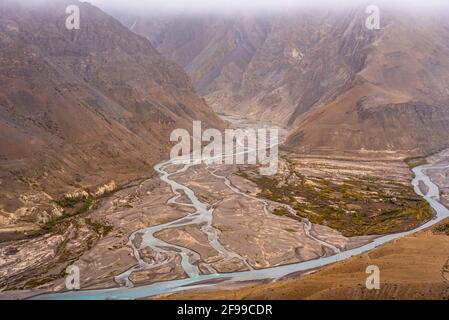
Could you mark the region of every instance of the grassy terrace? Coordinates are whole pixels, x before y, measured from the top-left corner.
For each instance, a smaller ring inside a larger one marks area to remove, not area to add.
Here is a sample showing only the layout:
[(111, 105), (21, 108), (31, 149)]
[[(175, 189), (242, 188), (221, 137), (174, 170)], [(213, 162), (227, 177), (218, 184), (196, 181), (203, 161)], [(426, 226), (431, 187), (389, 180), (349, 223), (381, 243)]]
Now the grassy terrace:
[[(315, 223), (325, 225), (340, 231), (346, 236), (377, 235), (392, 233), (411, 229), (421, 224), (432, 217), (433, 211), (429, 204), (415, 193), (412, 187), (391, 181), (376, 180), (364, 177), (343, 177), (339, 180), (317, 177), (306, 177), (295, 170), (293, 165), (289, 164), (288, 173), (278, 177), (261, 177), (252, 172), (240, 172), (239, 175), (255, 183), (261, 191), (257, 196), (283, 204), (287, 204), (296, 210), (297, 217), (304, 217)], [(273, 210), (273, 214), (289, 216), (289, 211), (282, 207)]]

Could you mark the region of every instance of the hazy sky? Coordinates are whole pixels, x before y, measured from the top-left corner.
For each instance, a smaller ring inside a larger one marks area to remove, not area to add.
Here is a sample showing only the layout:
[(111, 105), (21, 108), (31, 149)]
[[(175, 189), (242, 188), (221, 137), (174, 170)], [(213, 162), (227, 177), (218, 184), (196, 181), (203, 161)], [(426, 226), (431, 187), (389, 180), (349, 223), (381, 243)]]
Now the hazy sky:
[(269, 12), (275, 10), (284, 10), (307, 6), (318, 6), (330, 8), (337, 8), (349, 4), (355, 3), (381, 5), (386, 3), (390, 4), (395, 3), (399, 5), (410, 7), (422, 7), (448, 5), (449, 0), (354, 0), (83, 0), (92, 3), (104, 8), (116, 8), (125, 9), (129, 8), (154, 12), (221, 12), (244, 11), (262, 11)]

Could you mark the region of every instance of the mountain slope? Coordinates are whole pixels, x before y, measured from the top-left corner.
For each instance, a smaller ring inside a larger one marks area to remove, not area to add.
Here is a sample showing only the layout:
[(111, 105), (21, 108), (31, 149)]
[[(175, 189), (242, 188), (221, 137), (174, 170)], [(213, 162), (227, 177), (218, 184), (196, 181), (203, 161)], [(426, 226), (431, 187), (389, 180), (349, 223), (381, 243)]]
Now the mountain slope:
[[(81, 29), (68, 31), (65, 27), (65, 9), (69, 1), (42, 1), (43, 5), (31, 5), (9, 0), (0, 4), (0, 166), (2, 190), (0, 197), (1, 208), (0, 225), (45, 218), (52, 210), (44, 205), (68, 192), (73, 192), (90, 188), (93, 192), (100, 186), (113, 181), (118, 184), (153, 174), (153, 164), (165, 156), (170, 146), (169, 135), (172, 130), (179, 127), (191, 128), (193, 120), (203, 120), (206, 126), (223, 127), (222, 123), (193, 88), (188, 77), (180, 67), (162, 57), (145, 38), (135, 35), (113, 18), (87, 3), (78, 3), (81, 10)], [(39, 210), (41, 204), (47, 210)]]
[(337, 10), (311, 9), (269, 16), (246, 15), (198, 17), (170, 16), (158, 19), (150, 19), (133, 15), (117, 15), (137, 32), (148, 37), (161, 52), (181, 64), (192, 77), (195, 85), (217, 112), (224, 111), (274, 121), (290, 127), (292, 131), (286, 146), (294, 151), (314, 153), (379, 152), (398, 152), (404, 155), (423, 154), (447, 145), (449, 118), (449, 40), (447, 14), (443, 12), (415, 12), (382, 7), (381, 30), (368, 30), (365, 25), (364, 7)]
[(328, 150), (351, 151), (367, 150), (392, 152), (397, 151), (414, 155), (428, 153), (447, 146), (448, 136), (447, 128), (449, 124), (449, 91), (447, 87), (449, 80), (449, 30), (443, 21), (437, 20), (437, 16), (420, 16), (402, 15), (396, 12), (385, 17), (383, 29), (378, 31), (373, 41), (362, 50), (355, 39), (360, 39), (361, 35), (356, 35), (343, 42), (352, 49), (345, 54), (352, 57), (360, 55), (364, 51), (368, 53), (363, 57), (360, 69), (354, 72), (355, 80), (332, 101), (321, 101), (306, 113), (296, 113), (291, 117), (295, 128), (286, 145), (294, 149), (299, 147), (306, 152), (319, 152)]

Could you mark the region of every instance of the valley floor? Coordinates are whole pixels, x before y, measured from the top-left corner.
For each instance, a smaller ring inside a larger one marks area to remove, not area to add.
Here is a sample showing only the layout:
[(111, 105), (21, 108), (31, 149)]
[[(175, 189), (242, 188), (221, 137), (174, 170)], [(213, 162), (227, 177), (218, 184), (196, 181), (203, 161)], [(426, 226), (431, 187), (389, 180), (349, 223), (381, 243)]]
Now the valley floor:
[[(170, 299), (449, 299), (449, 219), (438, 225), (420, 232), (414, 235), (399, 239), (363, 254), (321, 269), (306, 275), (291, 276), (281, 281), (253, 286), (227, 291), (193, 292), (169, 296)], [(449, 169), (440, 170), (430, 170), (430, 178), (440, 187), (442, 204), (449, 208)], [(365, 272), (368, 265), (377, 265), (380, 270), (381, 285), (380, 290), (366, 290), (365, 282), (368, 276)], [(449, 153), (447, 151), (428, 158), (430, 164), (445, 161)]]
[[(375, 160), (335, 159), (302, 157), (282, 153), (279, 173), (271, 180), (261, 182), (251, 166), (223, 166), (203, 165), (186, 167), (167, 165), (161, 172), (171, 173), (170, 178), (178, 184), (178, 195), (157, 176), (116, 191), (107, 197), (93, 200), (89, 199), (75, 206), (75, 215), (45, 225), (47, 232), (34, 238), (0, 243), (0, 298), (21, 298), (45, 292), (64, 291), (65, 267), (76, 264), (80, 269), (82, 290), (126, 286), (139, 286), (186, 278), (197, 272), (203, 275), (254, 270), (295, 263), (328, 256), (366, 244), (380, 235), (412, 229), (431, 219), (431, 212), (409, 185), (413, 175), (405, 162), (394, 159)], [(342, 289), (336, 294), (365, 297), (363, 293), (345, 291), (353, 285), (359, 286), (364, 283), (366, 263), (379, 265), (386, 280), (390, 274), (404, 280), (397, 285), (408, 283), (413, 284), (411, 272), (414, 265), (425, 274), (415, 277), (438, 289), (445, 281), (438, 281), (449, 254), (449, 236), (432, 234), (428, 232), (399, 240), (363, 255), (323, 269), (312, 275), (251, 288), (243, 288), (234, 292), (202, 293), (189, 293), (180, 297), (267, 298), (319, 298), (325, 288)], [(441, 188), (445, 202), (448, 187), (447, 172), (435, 171), (432, 176)], [(205, 207), (198, 215), (191, 204), (193, 200)], [(319, 278), (302, 290), (309, 277)], [(288, 194), (272, 192), (277, 190), (289, 190)], [(398, 243), (404, 243), (403, 248), (393, 249)], [(443, 159), (431, 158), (435, 163)], [(69, 207), (72, 203), (60, 203)], [(253, 296), (257, 290), (261, 295)]]

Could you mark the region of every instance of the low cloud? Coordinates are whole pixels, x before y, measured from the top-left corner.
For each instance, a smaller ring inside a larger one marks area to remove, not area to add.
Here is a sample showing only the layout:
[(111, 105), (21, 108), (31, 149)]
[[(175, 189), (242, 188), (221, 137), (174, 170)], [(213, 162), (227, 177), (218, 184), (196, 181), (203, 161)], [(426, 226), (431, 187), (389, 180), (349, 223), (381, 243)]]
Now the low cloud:
[(224, 13), (237, 11), (254, 12), (267, 12), (280, 11), (312, 7), (319, 7), (327, 9), (336, 9), (343, 7), (360, 4), (367, 5), (371, 4), (376, 5), (390, 5), (402, 6), (410, 9), (417, 8), (430, 8), (435, 7), (448, 6), (448, 0), (409, 0), (405, 1), (401, 0), (374, 0), (370, 1), (364, 0), (316, 0), (312, 1), (308, 0), (129, 0), (125, 1), (121, 0), (84, 0), (106, 9), (143, 10), (149, 13), (172, 12), (181, 13), (188, 13), (217, 12)]

